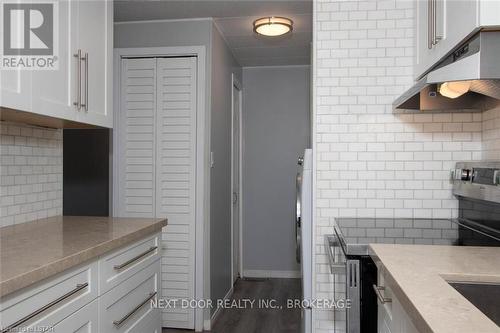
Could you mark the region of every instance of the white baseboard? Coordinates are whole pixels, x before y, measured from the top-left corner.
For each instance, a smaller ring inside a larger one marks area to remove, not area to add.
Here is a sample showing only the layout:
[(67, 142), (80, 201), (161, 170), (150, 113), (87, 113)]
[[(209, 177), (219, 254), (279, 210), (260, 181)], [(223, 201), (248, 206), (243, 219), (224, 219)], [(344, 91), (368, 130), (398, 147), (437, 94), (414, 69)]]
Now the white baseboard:
[[(219, 316), (222, 308), (216, 308), (215, 312), (212, 315), (210, 319), (211, 320), (205, 320), (204, 323), (204, 330), (208, 330), (207, 331), (211, 330), (212, 325), (215, 323)], [(234, 289), (232, 286), (230, 289), (224, 297), (224, 300), (228, 299), (232, 296)]]
[(244, 270), (244, 274), (243, 274), (245, 278), (299, 278), (302, 276), (301, 275), (300, 271), (290, 271), (268, 270)]
[(206, 331), (210, 331), (211, 329), (211, 321), (210, 319), (206, 319), (205, 321), (204, 319), (203, 326), (203, 330)]

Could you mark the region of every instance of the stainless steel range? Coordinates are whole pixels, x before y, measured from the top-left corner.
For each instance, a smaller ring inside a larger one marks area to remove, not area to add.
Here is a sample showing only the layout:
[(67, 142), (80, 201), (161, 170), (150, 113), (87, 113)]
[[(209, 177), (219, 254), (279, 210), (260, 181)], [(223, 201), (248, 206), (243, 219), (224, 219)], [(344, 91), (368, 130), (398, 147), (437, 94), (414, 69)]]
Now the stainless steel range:
[(350, 299), (352, 303), (351, 308), (335, 310), (335, 323), (349, 333), (357, 333), (376, 332), (377, 324), (377, 298), (380, 294), (376, 292), (377, 284), (377, 269), (370, 257), (368, 244), (373, 243), (475, 246), (500, 246), (500, 162), (459, 162), (451, 173), (450, 181), (453, 185), (453, 193), (459, 201), (459, 213), (457, 219), (393, 219), (339, 218), (335, 220), (334, 233), (325, 236), (325, 248), (329, 258), (330, 269), (333, 276), (335, 299)]

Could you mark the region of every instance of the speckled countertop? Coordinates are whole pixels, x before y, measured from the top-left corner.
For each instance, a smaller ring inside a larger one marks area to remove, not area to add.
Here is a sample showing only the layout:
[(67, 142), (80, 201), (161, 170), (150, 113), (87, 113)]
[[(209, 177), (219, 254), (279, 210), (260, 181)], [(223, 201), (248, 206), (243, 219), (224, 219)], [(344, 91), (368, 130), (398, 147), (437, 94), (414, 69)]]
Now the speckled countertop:
[(0, 229), (0, 297), (15, 291), (91, 259), (126, 244), (140, 239), (150, 234), (160, 231), (163, 226), (167, 225), (167, 219), (154, 219), (132, 218), (58, 216), (1, 228)]
[(418, 330), (422, 333), (432, 332), (437, 333), (487, 333), (500, 332), (500, 328), (456, 290), (446, 282), (450, 281), (496, 283), (500, 283), (500, 247), (477, 247), (414, 245), (370, 244), (370, 249), (372, 257), (376, 263), (381, 264), (387, 285), (401, 303)]

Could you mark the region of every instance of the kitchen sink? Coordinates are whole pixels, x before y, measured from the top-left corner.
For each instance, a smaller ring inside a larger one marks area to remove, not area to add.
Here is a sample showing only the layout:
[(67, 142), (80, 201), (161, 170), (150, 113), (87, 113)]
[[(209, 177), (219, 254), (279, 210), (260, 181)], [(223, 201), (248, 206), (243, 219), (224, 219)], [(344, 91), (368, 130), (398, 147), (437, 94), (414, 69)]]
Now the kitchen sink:
[(474, 305), (488, 317), (498, 325), (500, 326), (500, 284), (475, 283), (463, 282), (447, 282)]

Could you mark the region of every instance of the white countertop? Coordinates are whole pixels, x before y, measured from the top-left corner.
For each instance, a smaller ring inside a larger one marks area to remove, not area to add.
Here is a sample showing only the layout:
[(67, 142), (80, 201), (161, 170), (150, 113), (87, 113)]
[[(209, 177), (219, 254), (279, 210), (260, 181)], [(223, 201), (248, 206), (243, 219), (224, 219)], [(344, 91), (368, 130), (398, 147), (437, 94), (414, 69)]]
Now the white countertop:
[(386, 280), (386, 285), (392, 289), (394, 294), (399, 300), (417, 328), (420, 332), (449, 333), (500, 333), (500, 328), (450, 285), (447, 281), (477, 282), (488, 283), (500, 283), (500, 247), (472, 247), (419, 245), (370, 244), (372, 258), (382, 266)]

